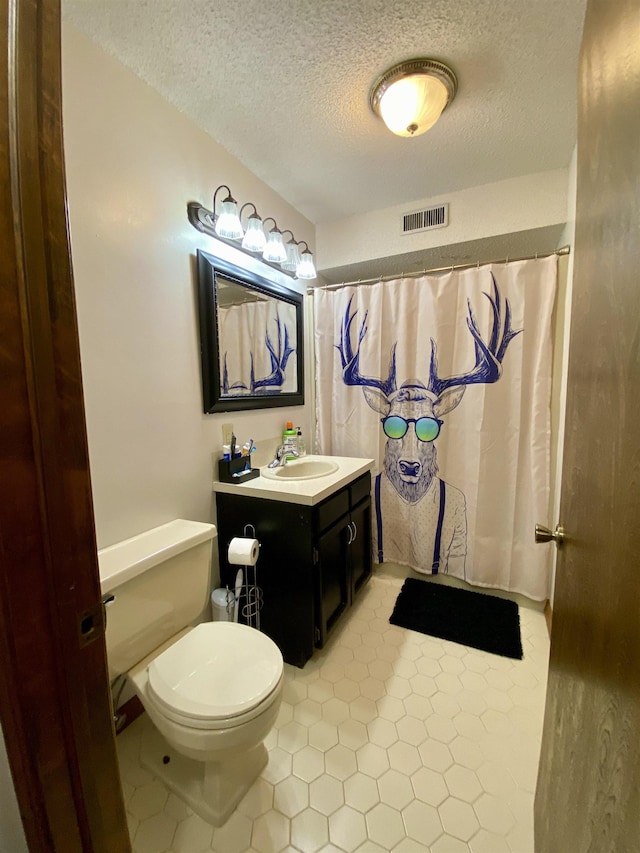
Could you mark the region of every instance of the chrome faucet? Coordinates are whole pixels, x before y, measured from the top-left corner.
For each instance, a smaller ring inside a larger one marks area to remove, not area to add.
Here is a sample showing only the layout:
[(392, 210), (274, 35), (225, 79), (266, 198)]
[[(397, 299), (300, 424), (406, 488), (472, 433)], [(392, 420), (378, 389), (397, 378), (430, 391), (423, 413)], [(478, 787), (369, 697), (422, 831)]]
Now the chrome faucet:
[(278, 467), (284, 467), (287, 462), (287, 456), (299, 457), (299, 453), (297, 451), (290, 448), (286, 448), (285, 445), (280, 445), (277, 449), (274, 459), (266, 466), (271, 469)]

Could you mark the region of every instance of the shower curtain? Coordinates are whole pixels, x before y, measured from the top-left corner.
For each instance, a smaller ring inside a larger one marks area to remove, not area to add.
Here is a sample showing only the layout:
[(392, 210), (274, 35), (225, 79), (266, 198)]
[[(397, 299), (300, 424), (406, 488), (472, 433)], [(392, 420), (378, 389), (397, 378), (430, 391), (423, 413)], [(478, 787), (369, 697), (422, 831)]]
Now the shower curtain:
[(407, 565), (424, 574), (447, 573), (475, 585), (519, 592), (537, 601), (547, 598), (550, 550), (534, 547), (534, 523), (547, 517), (549, 496), (551, 361), (552, 357), (551, 318), (555, 295), (557, 262), (555, 257), (492, 265), (447, 273), (314, 292), (317, 393), (317, 446), (321, 453), (374, 458), (373, 559)]
[[(263, 390), (269, 393), (294, 392), (297, 386), (297, 373), (295, 345), (295, 308), (291, 306), (281, 306), (272, 298), (218, 308), (218, 337), (220, 344), (221, 385), (223, 395), (234, 396), (259, 393)], [(282, 370), (277, 369), (279, 365), (284, 365)]]

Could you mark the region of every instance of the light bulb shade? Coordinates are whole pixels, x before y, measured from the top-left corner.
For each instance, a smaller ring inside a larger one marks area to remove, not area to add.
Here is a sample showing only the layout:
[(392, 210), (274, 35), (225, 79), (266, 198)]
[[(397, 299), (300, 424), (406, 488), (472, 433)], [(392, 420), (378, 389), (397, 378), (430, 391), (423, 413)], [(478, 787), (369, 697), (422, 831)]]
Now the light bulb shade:
[(218, 236), (228, 239), (235, 240), (242, 239), (244, 233), (238, 213), (237, 203), (232, 198), (226, 198), (221, 205), (221, 213), (216, 217), (215, 230)]
[(392, 132), (401, 136), (416, 136), (425, 132), (435, 124), (447, 103), (448, 97), (445, 86), (437, 79), (423, 75), (413, 75), (399, 80), (390, 86), (380, 100), (380, 112), (385, 123)]
[(249, 217), (245, 234), (242, 243), (242, 248), (246, 250), (259, 253), (263, 252), (266, 246), (266, 239), (261, 218), (255, 214)]
[(297, 277), (301, 279), (315, 279), (317, 275), (314, 263), (313, 262), (313, 256), (311, 252), (305, 249), (301, 254), (301, 259), (297, 269)]
[(371, 91), (370, 102), (372, 109), (381, 116), (388, 128), (395, 134), (406, 137), (420, 135), (433, 126), (455, 94), (457, 87), (457, 81), (452, 71), (446, 66), (434, 60), (422, 59), (403, 63), (386, 72), (376, 83)]
[(269, 232), (267, 239), (266, 246), (263, 252), (263, 259), (275, 263), (281, 263), (286, 261), (287, 255), (286, 249), (283, 241), (282, 234), (278, 229), (274, 229)]
[(289, 271), (296, 271), (301, 261), (300, 253), (298, 245), (294, 240), (289, 240), (285, 246), (287, 255), (286, 260), (281, 263), (282, 268)]

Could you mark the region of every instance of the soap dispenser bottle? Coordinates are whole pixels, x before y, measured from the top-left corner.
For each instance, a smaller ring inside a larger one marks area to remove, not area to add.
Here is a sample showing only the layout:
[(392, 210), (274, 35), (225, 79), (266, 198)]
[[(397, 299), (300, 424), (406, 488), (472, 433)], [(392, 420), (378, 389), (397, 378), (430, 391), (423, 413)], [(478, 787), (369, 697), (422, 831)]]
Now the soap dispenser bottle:
[(304, 439), (302, 435), (301, 429), (298, 425), (297, 430), (297, 450), (300, 458), (306, 455), (306, 447)]
[(292, 460), (296, 458), (294, 455), (290, 455), (291, 451), (297, 451), (297, 433), (293, 426), (293, 422), (287, 421), (285, 430), (283, 432), (283, 444), (285, 451), (285, 459), (288, 461)]

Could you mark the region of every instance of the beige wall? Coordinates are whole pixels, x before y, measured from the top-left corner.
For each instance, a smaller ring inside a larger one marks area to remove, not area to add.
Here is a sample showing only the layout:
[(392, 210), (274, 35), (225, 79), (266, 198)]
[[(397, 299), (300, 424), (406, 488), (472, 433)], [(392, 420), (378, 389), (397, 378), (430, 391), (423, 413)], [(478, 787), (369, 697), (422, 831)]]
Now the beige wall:
[[(358, 262), (436, 248), (564, 223), (567, 217), (567, 193), (569, 174), (567, 168), (547, 172), (521, 176), (440, 196), (433, 197), (340, 220), (318, 224), (316, 234), (319, 264), (327, 269)], [(401, 234), (402, 216), (409, 211), (449, 202), (449, 224), (447, 228), (409, 234)], [(531, 253), (535, 252), (537, 247), (531, 246)]]
[[(193, 199), (211, 207), (213, 190), (222, 183), (229, 184), (238, 201), (252, 200), (264, 216), (274, 215), (281, 228), (288, 228), (314, 248), (314, 227), (201, 130), (142, 81), (68, 24), (63, 31), (63, 85), (65, 146), (71, 235), (95, 515), (99, 548), (179, 516), (204, 521), (214, 519), (211, 486), (214, 460), (222, 446), (221, 423), (232, 422), (240, 442), (252, 437), (264, 449), (266, 437), (274, 440), (290, 418), (309, 435), (311, 405), (223, 415), (203, 415), (202, 407), (194, 259), (197, 247), (250, 265), (251, 259), (194, 230), (187, 221), (186, 204)], [(293, 289), (304, 289), (283, 275), (280, 281)], [(263, 265), (260, 272), (272, 275)]]

